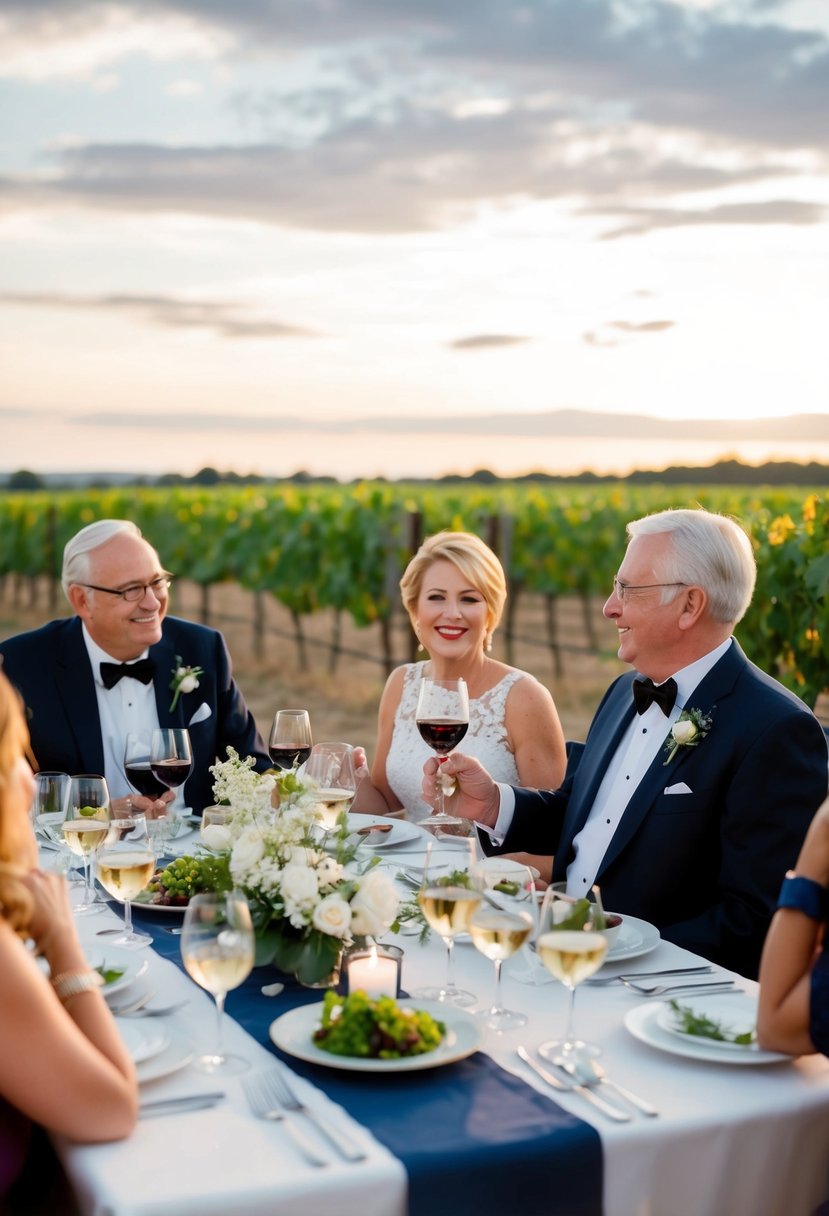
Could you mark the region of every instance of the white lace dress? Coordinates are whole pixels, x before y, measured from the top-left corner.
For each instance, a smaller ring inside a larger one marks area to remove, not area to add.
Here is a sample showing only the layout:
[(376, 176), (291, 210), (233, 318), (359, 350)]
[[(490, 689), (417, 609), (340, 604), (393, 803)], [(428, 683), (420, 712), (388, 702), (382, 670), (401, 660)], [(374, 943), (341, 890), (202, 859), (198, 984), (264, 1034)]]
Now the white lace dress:
[[(428, 817), (433, 809), (421, 797), (424, 764), (434, 753), (420, 736), (415, 719), (420, 684), (423, 676), (423, 663), (405, 664), (403, 687), (386, 764), (387, 781), (412, 821), (418, 822)], [(470, 726), (459, 748), (465, 753), (477, 757), (496, 781), (518, 785), (519, 777), (514, 756), (508, 745), (505, 717), (506, 700), (511, 687), (522, 678), (533, 678), (521, 671), (515, 670), (508, 673), (494, 686), (477, 699), (470, 699)]]

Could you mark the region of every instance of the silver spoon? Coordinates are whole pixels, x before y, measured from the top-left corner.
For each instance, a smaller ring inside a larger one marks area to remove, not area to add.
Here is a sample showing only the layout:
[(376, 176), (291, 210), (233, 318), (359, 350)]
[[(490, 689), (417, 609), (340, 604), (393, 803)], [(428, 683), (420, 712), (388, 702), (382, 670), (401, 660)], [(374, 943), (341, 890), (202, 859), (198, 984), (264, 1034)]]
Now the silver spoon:
[(555, 1057), (554, 1063), (580, 1082), (588, 1086), (604, 1085), (613, 1089), (624, 1099), (645, 1115), (649, 1117), (657, 1117), (659, 1113), (650, 1103), (608, 1078), (600, 1064), (592, 1057), (583, 1057), (576, 1059), (567, 1059), (563, 1057)]

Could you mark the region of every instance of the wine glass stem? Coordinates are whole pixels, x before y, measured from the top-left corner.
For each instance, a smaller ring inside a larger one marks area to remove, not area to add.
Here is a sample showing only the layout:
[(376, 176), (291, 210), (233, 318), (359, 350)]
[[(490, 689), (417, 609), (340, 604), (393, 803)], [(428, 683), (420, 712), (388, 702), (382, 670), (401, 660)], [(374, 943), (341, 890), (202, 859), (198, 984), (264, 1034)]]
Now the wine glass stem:
[(217, 1061), (221, 1062), (224, 1058), (223, 1041), (223, 1017), (226, 992), (223, 992), (214, 994), (217, 1013), (216, 1054)]
[(444, 791), (441, 779), (441, 766), (446, 758), (438, 756), (438, 767), (436, 775), (436, 802), (435, 809), (436, 813), (443, 815), (444, 811)]
[(131, 907), (131, 901), (128, 899), (124, 899), (124, 926), (126, 935), (131, 935), (133, 931)]
[(569, 1047), (574, 1041), (574, 1008), (576, 988), (575, 985), (567, 985), (569, 994), (568, 1010), (564, 1044), (565, 1048)]
[(90, 905), (93, 901), (94, 895), (91, 879), (91, 867), (89, 854), (84, 851), (82, 858), (84, 871), (85, 891), (84, 901), (86, 905)]
[(454, 955), (454, 939), (451, 937), (444, 939), (447, 947), (447, 958), (446, 981), (445, 990), (449, 993), (453, 993), (456, 988), (454, 974), (455, 970)]
[(502, 959), (494, 959), (495, 981), (495, 988), (492, 1012), (500, 1012), (502, 1008), (501, 977), (501, 973)]

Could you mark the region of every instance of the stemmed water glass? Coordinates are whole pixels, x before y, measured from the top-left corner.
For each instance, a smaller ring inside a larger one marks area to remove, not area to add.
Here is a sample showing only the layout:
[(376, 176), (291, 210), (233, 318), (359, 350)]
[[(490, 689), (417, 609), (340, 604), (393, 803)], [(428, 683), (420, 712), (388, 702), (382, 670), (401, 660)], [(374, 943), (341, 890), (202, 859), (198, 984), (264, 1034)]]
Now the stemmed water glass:
[(497, 872), (481, 870), (483, 887), (493, 889), (492, 901), (497, 898), (497, 905), (486, 901), (481, 903), (469, 921), (469, 932), (474, 946), (495, 965), (495, 990), (492, 1005), (480, 1015), (486, 1026), (497, 1031), (505, 1031), (520, 1027), (527, 1023), (527, 1017), (522, 1013), (503, 1007), (501, 981), (501, 964), (520, 950), (529, 939), (535, 927), (533, 914), (518, 900), (529, 900), (530, 907), (534, 907), (535, 891), (534, 880), (530, 869), (507, 871), (517, 890), (514, 896), (497, 890), (499, 879)]
[(550, 885), (545, 893), (540, 915), (539, 931), (536, 946), (538, 956), (554, 978), (562, 983), (569, 991), (568, 1017), (564, 1038), (543, 1043), (538, 1049), (541, 1056), (554, 1061), (562, 1059), (576, 1061), (582, 1056), (599, 1054), (599, 1048), (576, 1037), (574, 1026), (574, 1006), (576, 986), (594, 973), (603, 963), (608, 944), (606, 938), (600, 931), (604, 921), (599, 908), (593, 901), (568, 895), (566, 881)]
[(269, 754), (274, 765), (283, 770), (295, 768), (308, 760), (312, 746), (311, 726), (308, 711), (303, 709), (295, 710), (277, 710), (272, 725), (269, 743)]
[(437, 863), (432, 856), (432, 841), (428, 845), (423, 877), (418, 896), (418, 902), (429, 925), (443, 940), (447, 950), (446, 980), (443, 986), (422, 988), (412, 993), (415, 998), (442, 1001), (462, 1007), (474, 1004), (477, 998), (474, 993), (456, 987), (454, 976), (454, 940), (460, 934), (468, 931), (471, 919), (481, 903), (480, 875), (475, 866), (474, 843), (470, 838), (466, 843), (468, 852), (459, 859), (466, 862), (466, 870), (460, 867), (445, 873), (445, 854), (443, 863)]
[(184, 784), (192, 771), (193, 764), (192, 749), (189, 731), (184, 728), (160, 728), (153, 731), (151, 740), (150, 763), (152, 774), (161, 785), (171, 789), (176, 789)]
[(104, 840), (97, 854), (96, 865), (99, 882), (112, 897), (123, 902), (124, 912), (124, 927), (122, 932), (112, 938), (112, 944), (135, 948), (152, 945), (152, 937), (133, 928), (131, 902), (150, 883), (155, 867), (155, 854), (145, 813), (134, 811), (128, 815), (121, 815), (111, 820)]
[(315, 744), (312, 748), (305, 767), (304, 778), (316, 786), (315, 795), (319, 805), (319, 815), (323, 829), (328, 832), (336, 829), (339, 817), (343, 812), (347, 812), (355, 796), (357, 784), (352, 746), (344, 743), (335, 742)]
[(227, 992), (241, 985), (252, 969), (254, 961), (254, 936), (249, 907), (246, 899), (238, 890), (225, 893), (214, 892), (197, 894), (191, 898), (186, 909), (180, 942), (183, 962), (188, 973), (197, 984), (214, 995), (217, 1013), (216, 1049), (197, 1058), (195, 1064), (204, 1071), (232, 1075), (246, 1071), (250, 1062), (244, 1057), (226, 1054), (223, 1048), (223, 1011)]
[(74, 912), (81, 915), (103, 910), (103, 905), (97, 901), (91, 878), (90, 857), (102, 844), (107, 834), (110, 817), (110, 798), (107, 783), (103, 776), (91, 774), (79, 774), (71, 777), (63, 824), (63, 836), (70, 850), (84, 862), (84, 892), (81, 902), (74, 905)]
[(42, 771), (34, 774), (35, 789), (30, 811), (34, 831), (53, 843), (63, 843), (62, 828), (70, 782), (70, 776), (64, 772)]
[[(462, 678), (441, 680), (424, 677), (421, 681), (416, 712), (416, 723), (422, 738), (437, 754), (439, 766), (445, 761), (451, 751), (460, 744), (468, 729), (469, 721), (469, 702), (466, 682)], [(458, 824), (459, 819), (446, 813), (444, 807), (444, 787), (439, 770), (436, 777), (437, 804), (433, 813), (423, 826), (431, 828), (443, 823)]]

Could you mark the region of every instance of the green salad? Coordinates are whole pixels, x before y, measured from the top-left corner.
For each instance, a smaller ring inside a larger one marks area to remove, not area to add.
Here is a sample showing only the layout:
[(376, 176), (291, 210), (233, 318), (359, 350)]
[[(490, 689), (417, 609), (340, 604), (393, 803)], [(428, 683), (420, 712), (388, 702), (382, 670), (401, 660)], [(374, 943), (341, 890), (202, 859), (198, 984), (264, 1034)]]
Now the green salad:
[(742, 1032), (735, 1032), (728, 1026), (672, 999), (669, 1004), (675, 1016), (677, 1027), (682, 1033), (692, 1036), (705, 1038), (720, 1042), (731, 1043), (740, 1046), (751, 1046), (756, 1040), (756, 1032), (755, 1028)]
[(436, 1049), (443, 1042), (446, 1026), (424, 1011), (403, 1007), (391, 996), (372, 999), (359, 990), (344, 998), (330, 989), (324, 999), (320, 1026), (313, 1034), (313, 1041), (321, 1049), (340, 1056), (380, 1059), (396, 1059), (425, 1054)]

